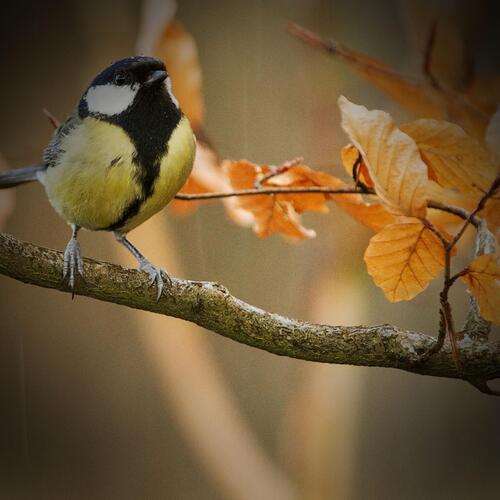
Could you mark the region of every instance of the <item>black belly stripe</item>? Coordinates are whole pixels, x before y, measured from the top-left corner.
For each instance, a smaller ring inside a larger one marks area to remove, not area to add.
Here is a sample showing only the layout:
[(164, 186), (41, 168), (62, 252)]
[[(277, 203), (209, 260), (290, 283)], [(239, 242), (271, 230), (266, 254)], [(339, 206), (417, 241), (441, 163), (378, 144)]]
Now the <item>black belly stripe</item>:
[(112, 231), (118, 231), (125, 226), (126, 222), (136, 215), (137, 215), (144, 200), (143, 198), (137, 198), (127, 206), (123, 212), (123, 213), (119, 220), (114, 223), (110, 226), (103, 228), (103, 230)]
[[(167, 152), (168, 140), (182, 118), (182, 113), (171, 100), (164, 85), (162, 84), (150, 87), (141, 87), (132, 105), (126, 111), (115, 117), (109, 117), (100, 115), (95, 117), (109, 122), (122, 128), (127, 134), (134, 145), (136, 150), (134, 161), (138, 168), (135, 180), (140, 186), (141, 194), (124, 208), (123, 212), (118, 220), (102, 230), (118, 231), (126, 225), (128, 221), (138, 214), (143, 203), (153, 194), (155, 184), (160, 172), (161, 160)], [(85, 109), (80, 109), (80, 114), (85, 115)], [(121, 168), (117, 164), (115, 168)]]

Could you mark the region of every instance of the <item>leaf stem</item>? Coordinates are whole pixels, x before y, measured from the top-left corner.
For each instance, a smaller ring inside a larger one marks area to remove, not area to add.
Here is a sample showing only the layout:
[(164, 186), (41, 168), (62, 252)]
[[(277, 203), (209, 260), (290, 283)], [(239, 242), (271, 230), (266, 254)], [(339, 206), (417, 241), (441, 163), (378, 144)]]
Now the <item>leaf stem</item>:
[(440, 231), (427, 220), (423, 219), (422, 222), (439, 237), (444, 247), (445, 257), (444, 286), (440, 294), (440, 326), (438, 338), (436, 343), (425, 356), (427, 357), (440, 351), (443, 346), (446, 335), (448, 332), (452, 349), (452, 353), (458, 372), (462, 371), (459, 353), (457, 346), (456, 335), (453, 319), (451, 306), (449, 302), (449, 291), (457, 279), (465, 273), (465, 269), (451, 276), (451, 253), (469, 225), (470, 224), (474, 225), (479, 232), (482, 225), (481, 219), (477, 218), (476, 214), (483, 210), (488, 199), (494, 196), (500, 186), (500, 176), (497, 176), (487, 192), (485, 192), (479, 201), (475, 209), (470, 213), (460, 208), (454, 207), (450, 207), (433, 202), (429, 202), (429, 207), (439, 209), (456, 215), (464, 219), (464, 223), (460, 229), (451, 241), (447, 241)]
[(261, 188), (264, 182), (287, 171), (294, 166), (299, 164), (304, 161), (304, 157), (297, 157), (282, 164), (278, 166), (272, 166), (271, 171), (260, 178), (256, 179), (254, 186), (257, 189)]
[(458, 242), (463, 235), (468, 226), (477, 213), (484, 209), (486, 203), (489, 198), (495, 195), (500, 186), (500, 176), (497, 176), (487, 192), (483, 194), (476, 207), (468, 216), (465, 221), (461, 228), (455, 236), (448, 245), (449, 250), (450, 252)]
[(423, 357), (424, 360), (440, 351), (443, 346), (446, 335), (448, 333), (452, 350), (453, 359), (458, 372), (460, 373), (462, 370), (458, 349), (456, 343), (456, 334), (453, 319), (451, 306), (449, 302), (449, 291), (457, 277), (451, 277), (451, 252), (453, 248), (441, 232), (429, 221), (425, 219), (421, 219), (423, 224), (439, 238), (443, 246), (445, 256), (444, 273), (444, 283), (442, 291), (440, 293), (440, 320), (438, 337), (436, 343)]

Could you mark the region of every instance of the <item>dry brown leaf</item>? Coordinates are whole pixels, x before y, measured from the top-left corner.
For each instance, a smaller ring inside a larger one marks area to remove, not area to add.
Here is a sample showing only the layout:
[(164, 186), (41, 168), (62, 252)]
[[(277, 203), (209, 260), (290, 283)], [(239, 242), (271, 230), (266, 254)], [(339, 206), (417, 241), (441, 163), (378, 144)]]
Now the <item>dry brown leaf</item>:
[[(300, 213), (307, 210), (312, 211), (324, 212), (328, 210), (325, 203), (326, 199), (331, 199), (340, 207), (360, 222), (373, 230), (378, 231), (387, 225), (395, 222), (395, 217), (391, 214), (378, 202), (373, 203), (365, 202), (360, 194), (316, 194), (281, 195), (283, 200), (291, 201), (296, 211)], [(354, 187), (337, 178), (323, 172), (315, 171), (303, 165), (297, 165), (286, 172), (269, 180), (269, 184), (284, 187), (308, 187), (315, 186), (328, 187), (334, 189), (346, 189)], [(352, 157), (352, 150), (348, 154)]]
[[(374, 231), (378, 232), (386, 226), (396, 222), (396, 216), (388, 212), (380, 202), (366, 202), (361, 195), (354, 195), (352, 196), (337, 196), (334, 198), (337, 205), (350, 214), (354, 218)], [(353, 169), (359, 157), (361, 162), (359, 168), (359, 180), (367, 187), (373, 188), (374, 184), (369, 173), (365, 162), (357, 148), (352, 144), (347, 144), (341, 151), (341, 158), (345, 169), (350, 176), (353, 177)]]
[(183, 111), (190, 121), (194, 130), (198, 129), (203, 122), (205, 110), (202, 88), (202, 76), (196, 43), (193, 37), (183, 26), (180, 22), (174, 20), (167, 24), (155, 44), (152, 52), (154, 56), (164, 61), (172, 80), (173, 91), (180, 104)]
[(489, 199), (486, 203), (485, 207), (478, 215), (486, 220), (489, 229), (492, 234), (500, 241), (500, 200), (497, 196)]
[(397, 128), (389, 114), (378, 110), (369, 111), (363, 106), (359, 106), (349, 101), (342, 95), (339, 99), (339, 105), (342, 115), (342, 127), (356, 147), (362, 153), (376, 192), (381, 200), (392, 213), (400, 215), (423, 217), (426, 212), (426, 202), (425, 189), (427, 182), (427, 168), (421, 159), (417, 145), (410, 137)]
[[(198, 140), (197, 145), (196, 154), (192, 172), (186, 183), (180, 191), (180, 193), (191, 194), (195, 194), (217, 192), (228, 192), (232, 190), (230, 183), (222, 169), (221, 163), (217, 155), (210, 146)], [(234, 223), (247, 227), (252, 225), (253, 221), (252, 215), (247, 211), (240, 208), (235, 197), (230, 197), (221, 199), (228, 215)], [(191, 213), (202, 204), (207, 202), (200, 200), (183, 201), (181, 200), (173, 200), (169, 205), (176, 215), (184, 216)]]
[(500, 326), (500, 257), (496, 254), (486, 254), (475, 258), (466, 270), (466, 274), (462, 278), (470, 291), (478, 301), (480, 309), (480, 313), (483, 318)]
[(395, 223), (397, 217), (387, 211), (383, 205), (377, 202), (371, 203), (364, 201), (361, 195), (353, 195), (358, 198), (349, 197), (345, 196), (336, 196), (335, 201), (337, 205), (348, 213), (359, 222), (376, 232), (381, 230), (388, 225)]
[[(295, 239), (312, 238), (316, 236), (315, 232), (302, 226), (299, 215), (293, 204), (293, 198), (302, 195), (289, 195), (292, 197), (287, 202), (286, 195), (258, 195), (254, 196), (243, 196), (236, 198), (235, 207), (249, 212), (252, 216), (252, 228), (260, 238), (264, 238), (276, 232), (281, 233), (290, 238)], [(270, 167), (257, 165), (245, 160), (235, 161), (226, 160), (223, 164), (223, 170), (228, 177), (233, 189), (252, 189), (257, 179), (271, 171)]]
[[(397, 218), (388, 212), (383, 205), (377, 202), (372, 203), (366, 202), (360, 194), (341, 194), (301, 193), (295, 194), (260, 195), (234, 198), (235, 206), (252, 214), (252, 225), (259, 236), (265, 237), (276, 231), (295, 238), (312, 237), (314, 233), (302, 227), (298, 215), (306, 211), (312, 211), (323, 213), (328, 212), (327, 201), (332, 200), (340, 207), (360, 222), (375, 231), (379, 231), (386, 226), (395, 222)], [(304, 165), (296, 165), (264, 182), (263, 187), (280, 187), (303, 188), (318, 186), (334, 189), (347, 189), (352, 187), (334, 176), (314, 170)], [(224, 161), (224, 170), (230, 179), (233, 189), (250, 189), (254, 187), (256, 180), (272, 171), (270, 167), (257, 165), (244, 160), (238, 162)]]
[(428, 119), (422, 119), (399, 126), (401, 130), (408, 135), (416, 142), (423, 160), (432, 171), (438, 183), (445, 188), (454, 188), (466, 193), (479, 189), (484, 191), (490, 187), (497, 174), (497, 167), (493, 162), (490, 154), (479, 141), (471, 137), (459, 126), (448, 122)]
[(445, 255), (443, 246), (439, 238), (418, 220), (414, 218), (403, 218), (398, 222), (388, 226), (371, 238), (370, 242), (364, 256), (368, 271), (377, 286), (381, 288), (389, 301), (394, 302), (411, 299), (424, 290), (432, 279), (436, 277), (444, 267)]
[(355, 180), (355, 176), (354, 169), (358, 161), (359, 163), (357, 173), (357, 177), (365, 186), (373, 188), (374, 184), (371, 178), (364, 160), (361, 154), (354, 144), (348, 144), (341, 149), (341, 159), (344, 167), (349, 176)]
[[(304, 165), (294, 165), (286, 171), (270, 179), (264, 183), (264, 186), (303, 188), (312, 187), (329, 187), (333, 189), (343, 189), (349, 187), (339, 179), (323, 172), (315, 171)], [(328, 207), (326, 203), (329, 195), (320, 193), (302, 193), (298, 194), (291, 194), (277, 195), (278, 200), (288, 202), (292, 204), (297, 213), (302, 213), (306, 211), (311, 211), (325, 213), (329, 211)]]

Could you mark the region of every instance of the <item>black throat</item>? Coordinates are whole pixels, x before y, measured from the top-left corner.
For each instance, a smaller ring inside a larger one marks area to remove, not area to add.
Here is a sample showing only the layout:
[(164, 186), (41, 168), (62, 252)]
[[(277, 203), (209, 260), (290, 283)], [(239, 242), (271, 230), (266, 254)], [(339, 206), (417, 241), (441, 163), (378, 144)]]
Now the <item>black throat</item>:
[[(152, 195), (155, 183), (159, 175), (161, 160), (167, 152), (168, 140), (182, 117), (182, 113), (171, 100), (164, 85), (154, 85), (150, 87), (141, 87), (136, 96), (131, 106), (121, 114), (113, 116), (95, 115), (95, 117), (121, 127), (127, 134), (134, 145), (136, 152), (133, 160), (137, 167), (137, 179), (142, 189), (141, 196), (126, 207), (120, 219), (105, 229), (110, 230), (120, 230), (130, 218), (138, 213), (143, 202)], [(79, 111), (81, 117), (89, 116), (86, 101), (82, 100)]]

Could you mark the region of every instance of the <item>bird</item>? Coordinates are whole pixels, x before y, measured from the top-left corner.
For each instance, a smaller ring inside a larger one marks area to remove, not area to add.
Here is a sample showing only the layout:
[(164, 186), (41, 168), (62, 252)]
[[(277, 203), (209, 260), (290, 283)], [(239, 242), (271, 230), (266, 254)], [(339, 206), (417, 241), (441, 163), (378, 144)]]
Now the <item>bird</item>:
[(192, 169), (196, 148), (196, 140), (188, 119), (183, 113), (172, 91), (171, 79), (163, 62), (150, 56), (133, 56), (112, 63), (94, 78), (81, 97), (75, 111), (56, 129), (38, 164), (0, 173), (0, 189), (9, 188), (36, 180), (44, 186), (49, 202), (55, 210), (71, 227), (71, 237), (64, 251), (62, 279), (67, 282), (74, 296), (77, 273), (84, 279), (83, 260), (77, 236), (80, 229), (114, 232), (115, 238), (136, 258), (140, 270), (147, 273), (150, 286), (156, 286), (157, 302), (172, 282), (168, 273), (148, 260), (127, 238), (127, 234), (166, 206), (185, 183)]

